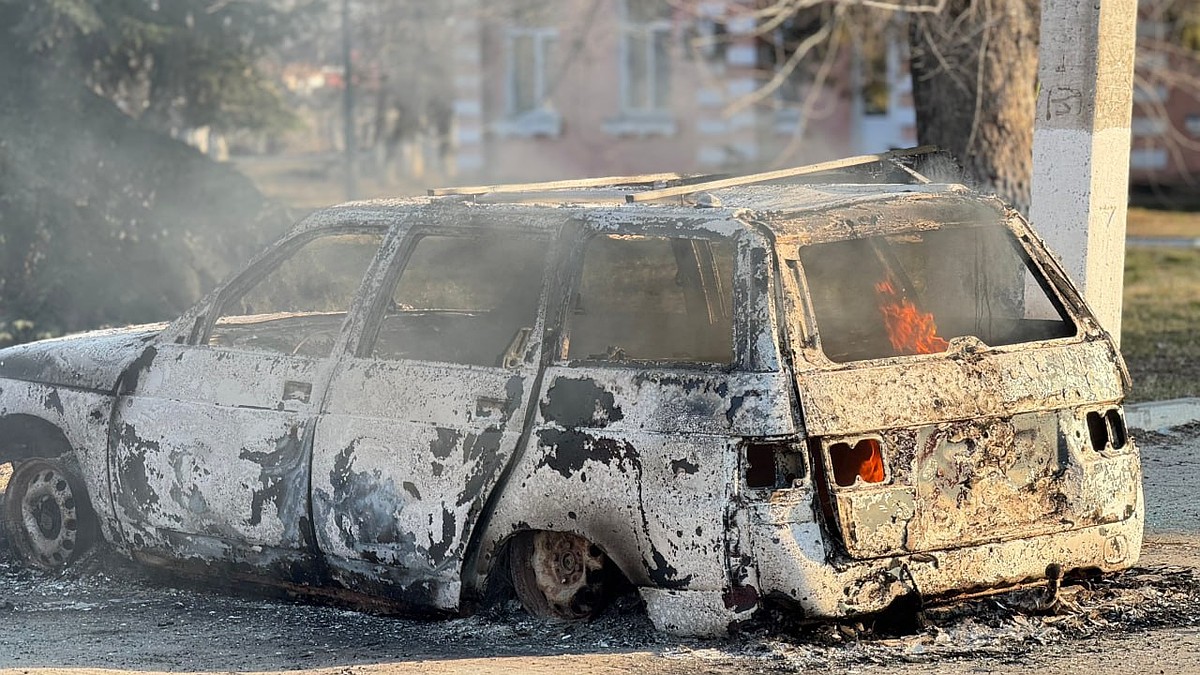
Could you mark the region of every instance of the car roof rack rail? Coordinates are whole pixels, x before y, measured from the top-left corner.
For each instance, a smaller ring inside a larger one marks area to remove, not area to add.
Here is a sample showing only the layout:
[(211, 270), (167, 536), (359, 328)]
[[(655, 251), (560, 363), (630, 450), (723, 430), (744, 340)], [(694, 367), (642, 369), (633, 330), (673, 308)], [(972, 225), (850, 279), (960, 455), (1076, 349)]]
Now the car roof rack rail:
[(624, 199), (628, 203), (650, 201), (725, 188), (765, 182), (878, 163), (888, 163), (901, 169), (918, 183), (929, 184), (931, 180), (905, 164), (900, 160), (941, 152), (937, 146), (925, 145), (911, 148), (895, 150), (884, 153), (857, 156), (791, 168), (660, 189), (626, 194)]
[(673, 183), (712, 179), (715, 175), (687, 175), (676, 173), (657, 173), (626, 176), (614, 176), (544, 182), (487, 185), (458, 187), (431, 188), (427, 190), (427, 195), (431, 197), (456, 195), (463, 196), (477, 196), (487, 194), (508, 193), (545, 192), (556, 190), (579, 188), (596, 188), (626, 186), (654, 185), (658, 183)]

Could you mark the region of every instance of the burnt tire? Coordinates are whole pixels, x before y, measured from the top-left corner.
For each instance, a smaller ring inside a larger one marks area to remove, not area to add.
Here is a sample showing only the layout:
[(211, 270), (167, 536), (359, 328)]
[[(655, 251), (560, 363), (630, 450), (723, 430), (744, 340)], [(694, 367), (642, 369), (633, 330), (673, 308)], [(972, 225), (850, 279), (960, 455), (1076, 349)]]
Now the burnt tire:
[(18, 464), (10, 478), (2, 509), (3, 525), (10, 548), (27, 565), (49, 571), (59, 571), (78, 559), (95, 541), (96, 519), (81, 480), (60, 462), (46, 459), (32, 459)]
[(538, 531), (517, 534), (511, 543), (509, 551), (509, 565), (511, 581), (518, 599), (527, 612), (536, 617), (565, 621), (578, 621), (591, 619), (604, 608), (607, 557), (588, 540), (570, 533)]

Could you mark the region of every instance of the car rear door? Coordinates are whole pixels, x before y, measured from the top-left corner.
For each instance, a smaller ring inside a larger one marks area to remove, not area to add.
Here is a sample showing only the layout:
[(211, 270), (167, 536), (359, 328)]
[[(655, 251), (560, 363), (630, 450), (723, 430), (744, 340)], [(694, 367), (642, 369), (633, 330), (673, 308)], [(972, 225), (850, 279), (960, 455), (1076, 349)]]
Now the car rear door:
[(512, 227), (485, 221), (413, 230), (400, 248), (355, 357), (346, 360), (333, 376), (314, 440), (311, 485), (316, 539), (333, 573), (346, 584), (415, 604), (449, 609), (458, 606), (461, 568), (476, 520), (518, 445), (540, 366), (547, 271), (561, 217), (540, 220), (535, 214)]
[[(571, 268), (576, 280), (563, 319), (563, 330), (540, 389), (521, 480), (537, 491), (528, 497), (538, 510), (518, 504), (522, 496), (509, 496), (508, 520), (518, 527), (575, 531), (600, 545), (636, 584), (672, 589), (711, 590), (729, 587), (727, 529), (735, 490), (740, 436), (790, 433), (789, 384), (772, 374), (776, 362), (768, 324), (748, 320), (764, 293), (767, 270), (749, 232), (734, 224), (721, 230), (643, 227), (631, 222), (618, 232), (602, 231), (579, 242)], [(751, 266), (764, 276), (755, 281)]]

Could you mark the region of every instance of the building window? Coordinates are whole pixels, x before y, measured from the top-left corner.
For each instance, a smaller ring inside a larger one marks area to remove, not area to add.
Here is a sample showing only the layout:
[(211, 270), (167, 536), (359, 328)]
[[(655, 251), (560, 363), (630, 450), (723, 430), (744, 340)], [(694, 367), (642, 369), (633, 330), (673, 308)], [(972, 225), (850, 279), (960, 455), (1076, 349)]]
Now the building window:
[(1192, 113), (1186, 116), (1184, 124), (1187, 133), (1194, 136), (1200, 136), (1200, 114)]
[(677, 130), (677, 125), (671, 113), (671, 78), (672, 58), (670, 42), (672, 33), (672, 6), (667, 0), (626, 0), (621, 6), (620, 78), (621, 90), (620, 114), (616, 118), (607, 120), (604, 125), (606, 132), (616, 135), (673, 135)]
[(558, 136), (562, 130), (562, 118), (550, 103), (560, 66), (556, 54), (559, 37), (558, 29), (548, 24), (553, 14), (542, 3), (529, 3), (513, 14), (505, 34), (506, 66), (505, 95), (505, 116), (494, 124), (494, 130), (502, 137), (519, 137)]
[(1133, 101), (1136, 103), (1163, 103), (1167, 101), (1168, 95), (1167, 87), (1160, 84), (1159, 85), (1149, 86), (1135, 85), (1133, 92)]
[(1135, 148), (1131, 150), (1130, 165), (1132, 169), (1145, 170), (1160, 170), (1166, 168), (1168, 159), (1166, 150), (1162, 148)]
[(622, 105), (625, 110), (635, 112), (668, 110), (670, 106), (670, 69), (671, 6), (663, 0), (626, 0), (623, 5), (622, 46)]
[[(812, 118), (824, 118), (831, 112), (832, 97), (824, 97), (815, 93), (814, 87), (820, 85), (822, 90), (828, 85), (817, 80), (817, 75), (829, 55), (831, 40), (821, 35), (830, 30), (831, 10), (828, 5), (799, 10), (775, 28), (769, 39), (764, 36), (759, 42), (759, 63), (776, 77), (787, 68), (791, 70), (773, 93), (774, 115), (774, 132), (791, 137), (808, 122), (802, 118), (806, 105)], [(805, 51), (796, 56), (802, 46)]]
[(861, 48), (861, 96), (863, 115), (889, 115), (891, 104), (893, 73), (890, 62), (890, 44), (884, 39), (865, 40)]
[(511, 28), (508, 35), (509, 53), (508, 86), (508, 112), (510, 116), (517, 116), (545, 107), (549, 96), (552, 76), (551, 66), (558, 37), (556, 28)]
[(1160, 136), (1165, 134), (1167, 128), (1166, 121), (1161, 117), (1152, 117), (1134, 116), (1131, 121), (1131, 131), (1134, 136)]

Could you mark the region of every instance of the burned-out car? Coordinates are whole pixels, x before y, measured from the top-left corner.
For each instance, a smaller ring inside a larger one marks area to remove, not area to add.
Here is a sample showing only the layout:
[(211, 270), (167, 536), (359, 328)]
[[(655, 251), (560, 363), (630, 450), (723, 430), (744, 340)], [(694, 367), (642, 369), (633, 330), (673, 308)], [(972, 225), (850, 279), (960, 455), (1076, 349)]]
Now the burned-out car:
[(902, 600), (932, 600), (1026, 583), (1059, 573), (1128, 568), (1140, 553), (1143, 509), (1139, 459), (1119, 406), (1129, 386), (1121, 357), (1055, 259), (1016, 211), (958, 185), (932, 183), (906, 166), (908, 183), (800, 182), (796, 176), (861, 162), (884, 167), (900, 153), (753, 177), (694, 183), (668, 176), (436, 191), (428, 197), (344, 204), (319, 211), (175, 322), (42, 341), (0, 351), (0, 461), (14, 465), (3, 510), (9, 545), (31, 564), (53, 570), (68, 564), (98, 537), (135, 560), (176, 569), (266, 581), (302, 591), (440, 612), (462, 611), (509, 588), (534, 615), (577, 619), (596, 613), (615, 582), (635, 586), (658, 628), (692, 634), (720, 632), (772, 602), (813, 618), (877, 613)]

